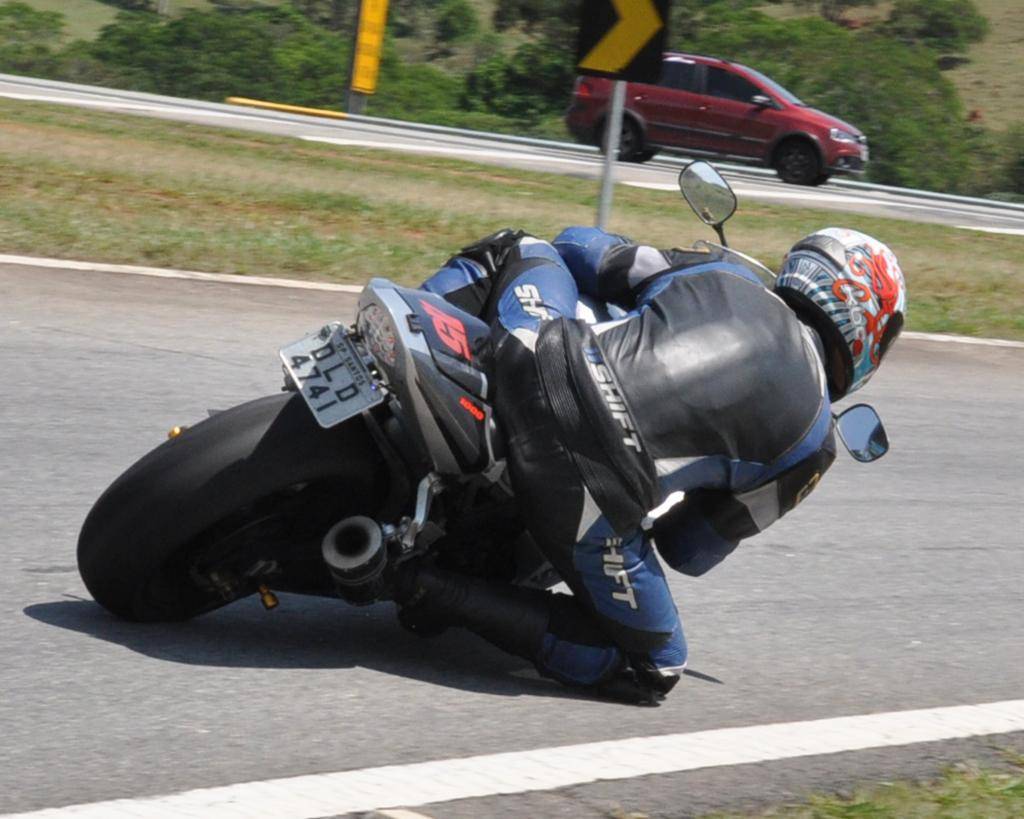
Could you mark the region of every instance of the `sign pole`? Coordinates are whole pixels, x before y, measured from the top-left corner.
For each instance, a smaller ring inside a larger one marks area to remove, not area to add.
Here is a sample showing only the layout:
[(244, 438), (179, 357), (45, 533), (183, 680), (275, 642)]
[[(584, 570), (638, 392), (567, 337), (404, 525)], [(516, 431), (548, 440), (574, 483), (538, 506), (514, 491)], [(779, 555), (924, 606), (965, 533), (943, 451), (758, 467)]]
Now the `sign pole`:
[(595, 226), (604, 230), (608, 221), (613, 197), (615, 164), (619, 154), (627, 82), (656, 83), (661, 73), (664, 42), (666, 37), (665, 21), (669, 18), (670, 0), (581, 0), (579, 32), (577, 43), (577, 69), (581, 74), (597, 76), (614, 81), (610, 108), (605, 120), (603, 173)]
[(597, 214), (596, 226), (601, 229), (605, 229), (609, 216), (613, 196), (615, 163), (618, 159), (626, 86), (625, 80), (615, 80), (613, 89), (611, 110), (606, 120), (604, 140), (604, 157), (602, 183)]

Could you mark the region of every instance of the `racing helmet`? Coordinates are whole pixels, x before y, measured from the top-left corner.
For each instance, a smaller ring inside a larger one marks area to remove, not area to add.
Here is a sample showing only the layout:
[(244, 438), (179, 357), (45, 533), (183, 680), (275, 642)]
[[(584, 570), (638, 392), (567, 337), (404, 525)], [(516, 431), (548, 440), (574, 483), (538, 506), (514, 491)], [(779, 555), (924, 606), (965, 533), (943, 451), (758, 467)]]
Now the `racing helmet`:
[(812, 234), (797, 242), (786, 256), (775, 285), (775, 292), (803, 319), (817, 330), (825, 346), (826, 360), (825, 364), (831, 398), (837, 400), (863, 386), (878, 368), (882, 359), (902, 330), (906, 308), (906, 288), (903, 274), (895, 255), (886, 245), (860, 232), (839, 228), (828, 228)]

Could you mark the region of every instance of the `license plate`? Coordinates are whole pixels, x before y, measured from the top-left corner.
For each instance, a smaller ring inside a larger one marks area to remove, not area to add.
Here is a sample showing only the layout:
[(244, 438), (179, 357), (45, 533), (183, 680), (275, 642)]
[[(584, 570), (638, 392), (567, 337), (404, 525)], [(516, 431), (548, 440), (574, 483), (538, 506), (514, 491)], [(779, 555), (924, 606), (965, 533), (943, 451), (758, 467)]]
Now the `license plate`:
[(280, 357), (317, 421), (323, 428), (329, 428), (381, 402), (384, 396), (363, 363), (357, 350), (340, 324), (326, 325), (319, 333), (304, 338), (280, 350)]

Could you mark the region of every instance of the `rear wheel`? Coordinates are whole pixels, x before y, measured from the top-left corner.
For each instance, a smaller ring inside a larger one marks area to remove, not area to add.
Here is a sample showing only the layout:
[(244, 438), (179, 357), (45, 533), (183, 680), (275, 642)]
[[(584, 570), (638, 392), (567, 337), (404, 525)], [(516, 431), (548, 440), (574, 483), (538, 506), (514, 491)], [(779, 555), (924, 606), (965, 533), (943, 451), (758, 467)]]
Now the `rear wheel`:
[(371, 515), (386, 495), (385, 469), (360, 417), (325, 431), (315, 422), (300, 396), (293, 393), (256, 400), (214, 415), (149, 453), (119, 477), (95, 504), (83, 525), (78, 544), (79, 571), (94, 600), (122, 618), (147, 621), (182, 620), (216, 608), (252, 592), (262, 581), (284, 590), (327, 594), (331, 587), (319, 553), (320, 538), (336, 520), (356, 512)]
[[(618, 160), (626, 162), (645, 162), (654, 155), (655, 151), (649, 149), (645, 149), (643, 135), (639, 126), (631, 117), (623, 117), (619, 141)], [(597, 132), (600, 150), (604, 153), (606, 149), (604, 143), (606, 125), (603, 121)]]
[(821, 165), (817, 152), (812, 144), (804, 139), (789, 139), (781, 144), (774, 154), (773, 166), (781, 180), (791, 184), (812, 185), (822, 172)]

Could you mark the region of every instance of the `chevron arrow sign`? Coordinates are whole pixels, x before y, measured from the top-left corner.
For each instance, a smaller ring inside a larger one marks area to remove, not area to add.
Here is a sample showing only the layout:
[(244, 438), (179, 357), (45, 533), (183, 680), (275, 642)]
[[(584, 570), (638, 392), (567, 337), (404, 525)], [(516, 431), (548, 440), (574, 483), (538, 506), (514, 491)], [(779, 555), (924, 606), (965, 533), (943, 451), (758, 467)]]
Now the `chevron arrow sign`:
[(670, 0), (583, 0), (581, 13), (578, 46), (578, 69), (580, 73), (639, 82), (655, 83), (659, 76)]

